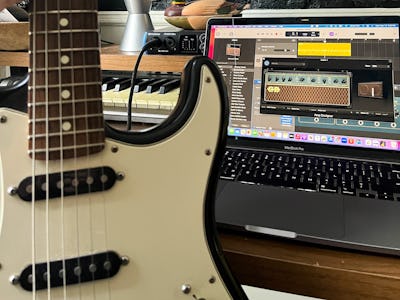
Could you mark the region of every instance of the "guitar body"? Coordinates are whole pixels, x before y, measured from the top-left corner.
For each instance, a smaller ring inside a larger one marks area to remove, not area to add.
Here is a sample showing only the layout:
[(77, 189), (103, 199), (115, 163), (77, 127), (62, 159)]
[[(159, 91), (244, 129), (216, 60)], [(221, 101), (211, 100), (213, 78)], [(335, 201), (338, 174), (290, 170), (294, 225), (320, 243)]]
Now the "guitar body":
[[(130, 135), (108, 128), (104, 150), (96, 154), (65, 160), (33, 161), (27, 152), (26, 137), (28, 118), (26, 114), (5, 108), (0, 108), (0, 116), (4, 121), (0, 125), (0, 298), (10, 300), (32, 299), (32, 291), (24, 290), (17, 282), (11, 283), (11, 279), (32, 263), (33, 256), (37, 263), (80, 257), (111, 250), (119, 254), (124, 262), (117, 274), (111, 278), (35, 291), (35, 299), (120, 299), (160, 299), (167, 300), (204, 299), (208, 300), (245, 299), (245, 295), (230, 274), (223, 260), (216, 236), (213, 214), (215, 185), (217, 180), (218, 161), (222, 155), (226, 124), (226, 96), (216, 66), (206, 58), (198, 58), (190, 62), (191, 69), (185, 72), (186, 79), (183, 98), (187, 100), (180, 113), (168, 123), (147, 133)], [(43, 174), (103, 166), (109, 166), (120, 175), (112, 189), (100, 192), (51, 199), (34, 203), (21, 200), (19, 196), (9, 192), (10, 188), (18, 186), (23, 179), (31, 176), (33, 164), (36, 174)]]

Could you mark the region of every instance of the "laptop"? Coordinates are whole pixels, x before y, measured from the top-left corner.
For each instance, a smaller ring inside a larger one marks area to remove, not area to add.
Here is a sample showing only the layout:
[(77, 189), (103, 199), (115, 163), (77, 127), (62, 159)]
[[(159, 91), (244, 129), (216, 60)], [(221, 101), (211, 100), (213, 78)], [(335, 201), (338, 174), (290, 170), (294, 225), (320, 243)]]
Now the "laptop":
[(226, 82), (230, 104), (230, 115), (227, 147), (217, 191), (216, 210), (217, 224), (221, 227), (308, 242), (399, 255), (400, 251), (400, 62), (399, 32), (400, 20), (399, 16), (363, 16), (329, 17), (248, 18), (214, 18), (208, 22), (205, 54), (217, 63)]

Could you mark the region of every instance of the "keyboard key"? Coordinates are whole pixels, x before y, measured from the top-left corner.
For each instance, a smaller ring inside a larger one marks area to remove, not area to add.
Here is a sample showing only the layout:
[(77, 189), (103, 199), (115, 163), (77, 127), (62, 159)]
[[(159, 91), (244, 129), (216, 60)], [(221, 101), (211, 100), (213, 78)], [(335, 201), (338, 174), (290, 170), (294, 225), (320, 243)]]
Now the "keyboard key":
[(360, 197), (373, 199), (375, 198), (375, 194), (371, 193), (359, 193), (359, 195)]
[(338, 191), (337, 187), (332, 186), (334, 185), (321, 184), (320, 187), (320, 191), (323, 192), (333, 193), (337, 193)]
[[(245, 150), (227, 151), (225, 157), (226, 161), (223, 165), (223, 175), (236, 180), (252, 183), (279, 186), (308, 191), (317, 191), (329, 193), (340, 193), (344, 195), (365, 197), (364, 198), (387, 200), (390, 201), (396, 200), (400, 201), (400, 172), (391, 172), (389, 164), (375, 164), (368, 162), (358, 162), (342, 160), (324, 159), (323, 157), (313, 158), (309, 158), (296, 155), (257, 152), (253, 152)], [(235, 168), (239, 168), (237, 172), (231, 171)]]
[(392, 194), (384, 193), (382, 194), (378, 194), (378, 199), (385, 200), (393, 201), (394, 200), (394, 196)]
[(348, 195), (355, 196), (356, 194), (356, 190), (351, 188), (346, 187), (342, 187), (342, 194), (344, 195)]

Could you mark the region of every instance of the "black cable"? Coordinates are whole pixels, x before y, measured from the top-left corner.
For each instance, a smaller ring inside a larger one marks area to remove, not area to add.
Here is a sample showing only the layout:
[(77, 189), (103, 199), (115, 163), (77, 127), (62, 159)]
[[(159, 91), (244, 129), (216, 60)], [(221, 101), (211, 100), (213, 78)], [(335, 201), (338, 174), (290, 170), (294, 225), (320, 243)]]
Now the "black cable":
[(128, 103), (127, 127), (127, 130), (130, 131), (132, 127), (131, 122), (132, 124), (132, 105), (134, 89), (135, 84), (139, 65), (142, 57), (145, 52), (149, 49), (153, 47), (160, 47), (162, 43), (161, 39), (156, 38), (151, 40), (145, 44), (140, 52), (136, 61), (134, 69), (132, 73), (130, 91)]

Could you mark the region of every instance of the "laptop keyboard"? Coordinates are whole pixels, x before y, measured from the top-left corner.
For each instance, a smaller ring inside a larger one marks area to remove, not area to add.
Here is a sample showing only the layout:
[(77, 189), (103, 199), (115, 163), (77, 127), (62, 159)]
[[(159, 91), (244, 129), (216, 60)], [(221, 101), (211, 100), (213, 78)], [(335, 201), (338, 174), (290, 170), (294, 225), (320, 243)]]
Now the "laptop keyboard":
[(313, 192), (338, 193), (354, 196), (393, 201), (400, 201), (400, 165), (393, 165), (389, 164), (319, 157), (309, 157), (291, 154), (260, 152), (248, 150), (227, 149), (222, 164), (220, 178), (226, 180), (237, 181), (249, 184), (269, 185), (285, 187)]

